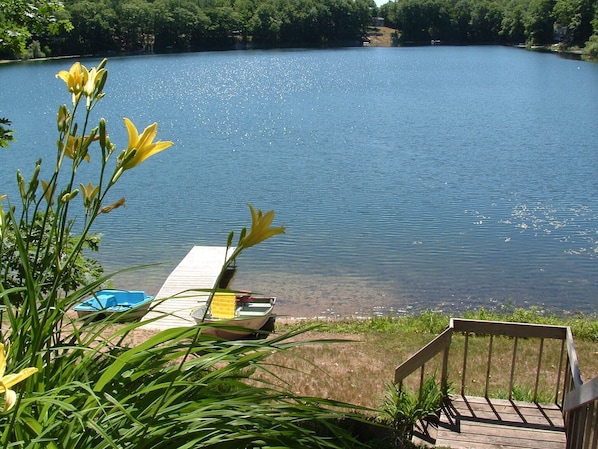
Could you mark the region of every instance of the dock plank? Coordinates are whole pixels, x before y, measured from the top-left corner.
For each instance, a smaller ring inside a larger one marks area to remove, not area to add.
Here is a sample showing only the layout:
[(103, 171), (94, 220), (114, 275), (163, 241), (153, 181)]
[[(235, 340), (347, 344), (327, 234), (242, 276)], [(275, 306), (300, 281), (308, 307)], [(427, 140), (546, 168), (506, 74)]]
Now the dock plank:
[(435, 446), (457, 449), (563, 449), (566, 444), (562, 414), (560, 408), (553, 404), (542, 405), (524, 402), (451, 395), (449, 404), (443, 408), (438, 427)]
[(148, 322), (141, 328), (159, 330), (183, 326), (191, 326), (195, 324), (190, 314), (196, 308), (207, 300), (207, 294), (185, 291), (191, 289), (212, 289), (224, 263), (234, 250), (234, 248), (229, 248), (228, 253), (226, 247), (194, 246), (170, 274), (156, 295), (152, 309), (141, 320)]

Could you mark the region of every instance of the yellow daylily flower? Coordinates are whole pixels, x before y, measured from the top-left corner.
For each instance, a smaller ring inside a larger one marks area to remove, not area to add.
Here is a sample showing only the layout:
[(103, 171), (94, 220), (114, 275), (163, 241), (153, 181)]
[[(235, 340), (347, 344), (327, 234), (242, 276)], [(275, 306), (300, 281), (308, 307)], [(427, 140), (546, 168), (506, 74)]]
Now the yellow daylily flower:
[(39, 370), (33, 367), (29, 367), (22, 370), (18, 373), (5, 375), (6, 367), (7, 352), (5, 352), (5, 345), (0, 343), (0, 393), (5, 393), (5, 404), (3, 410), (5, 412), (11, 409), (16, 404), (16, 392), (10, 389), (13, 386), (26, 379), (37, 372)]
[[(98, 70), (94, 67), (88, 71), (87, 79), (83, 87), (83, 93), (89, 97), (93, 96), (96, 89), (97, 82), (105, 71), (105, 69)], [(86, 68), (83, 66), (84, 70)]]
[(101, 93), (105, 81), (106, 71), (104, 67), (106, 60), (100, 62), (99, 69), (94, 67), (90, 70), (76, 61), (71, 67), (69, 71), (62, 70), (55, 76), (65, 81), (68, 91), (73, 94), (73, 105), (78, 100), (81, 94), (87, 96), (87, 106), (89, 107), (92, 99)]
[(128, 118), (123, 118), (128, 132), (129, 139), (127, 149), (121, 155), (119, 159), (122, 164), (122, 169), (127, 170), (133, 168), (148, 158), (156, 154), (173, 145), (172, 141), (159, 141), (154, 143), (153, 141), (157, 133), (157, 122), (150, 125), (144, 129), (143, 133), (140, 136), (136, 127)]
[(88, 73), (87, 69), (78, 62), (75, 62), (71, 67), (69, 71), (61, 70), (55, 77), (62, 79), (67, 85), (67, 90), (73, 94), (73, 103), (79, 97), (88, 79)]
[(80, 184), (81, 190), (83, 196), (84, 208), (89, 209), (99, 192), (99, 185), (93, 188), (93, 185), (90, 181), (87, 186)]
[(274, 228), (270, 227), (273, 221), (275, 213), (273, 209), (265, 214), (259, 209), (256, 211), (250, 203), (249, 206), (252, 217), (252, 227), (239, 244), (244, 248), (248, 248), (257, 244), (275, 235), (280, 234), (285, 232), (285, 227), (283, 226)]

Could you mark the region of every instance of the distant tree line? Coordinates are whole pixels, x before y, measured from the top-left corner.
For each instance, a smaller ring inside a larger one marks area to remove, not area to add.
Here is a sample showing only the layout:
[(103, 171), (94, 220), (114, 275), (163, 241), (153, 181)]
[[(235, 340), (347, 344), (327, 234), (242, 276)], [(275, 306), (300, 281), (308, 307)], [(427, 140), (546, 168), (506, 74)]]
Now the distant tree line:
[(509, 44), (546, 45), (558, 42), (568, 46), (572, 45), (583, 46), (587, 43), (598, 42), (598, 0), (397, 0), (386, 4), (380, 7), (379, 14), (385, 18), (386, 25), (398, 29), (397, 36), (400, 43), (420, 43), (434, 41), (453, 44)]
[(375, 4), (372, 0), (125, 0), (66, 0), (62, 11), (56, 14), (59, 19), (69, 21), (73, 27), (70, 31), (63, 30), (57, 34), (38, 34), (34, 36), (43, 51), (50, 52), (52, 56), (63, 55), (105, 54), (110, 52), (177, 51), (228, 48), (248, 44), (264, 47), (293, 46), (329, 46), (355, 44), (361, 43), (370, 23)]
[[(28, 33), (16, 32), (22, 28), (19, 18), (28, 16), (14, 7), (14, 14), (0, 14), (0, 58), (24, 57), (24, 41), (28, 41), (28, 57), (146, 52), (181, 51), (236, 48), (250, 45), (257, 47), (343, 46), (360, 44), (367, 33), (374, 17), (384, 17), (386, 26), (396, 29), (396, 45), (429, 44), (432, 40), (450, 44), (508, 44), (545, 45), (560, 42), (564, 46), (584, 46), (590, 55), (598, 57), (598, 0), (393, 0), (378, 8), (373, 0), (64, 0), (64, 8), (52, 8), (51, 26), (36, 26), (41, 20), (29, 25)], [(32, 1), (54, 5), (58, 0), (9, 0), (13, 5), (30, 5)], [(8, 35), (20, 37), (14, 45), (6, 45)]]

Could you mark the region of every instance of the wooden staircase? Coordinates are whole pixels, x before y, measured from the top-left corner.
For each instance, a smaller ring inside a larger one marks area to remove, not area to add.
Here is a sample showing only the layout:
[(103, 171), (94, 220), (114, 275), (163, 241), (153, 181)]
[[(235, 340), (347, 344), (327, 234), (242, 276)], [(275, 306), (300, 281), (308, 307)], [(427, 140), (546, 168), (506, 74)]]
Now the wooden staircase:
[[(427, 364), (440, 369), (439, 381), (444, 391), (448, 391), (449, 384), (454, 386), (455, 374), (459, 375), (456, 383), (459, 391), (446, 397), (437, 424), (422, 423), (414, 434), (415, 442), (431, 446), (456, 449), (596, 449), (598, 445), (598, 377), (584, 384), (581, 379), (577, 357), (570, 328), (562, 326), (554, 326), (457, 319), (452, 319), (446, 330), (395, 370), (395, 383), (402, 386), (408, 377), (418, 376), (420, 391), (424, 382)], [(535, 368), (535, 384), (530, 393), (532, 402), (515, 401), (513, 397), (516, 374), (524, 363), (526, 371)], [(485, 363), (486, 378), (482, 396), (467, 396), (466, 391), (470, 385), (467, 371), (468, 363)], [(484, 336), (488, 343), (488, 355), (486, 361), (470, 360), (468, 348), (475, 336)], [(464, 336), (463, 349), (452, 353), (463, 353), (457, 373), (449, 373), (449, 362), (454, 366), (450, 350), (454, 335)], [(550, 376), (546, 375), (546, 368), (543, 357), (547, 340), (556, 343), (560, 350), (557, 363), (549, 366), (553, 371)], [(528, 359), (522, 360), (517, 351), (521, 341), (528, 343), (531, 339), (539, 341), (536, 359), (532, 361)], [(494, 375), (498, 371), (509, 380), (503, 391), (508, 391), (507, 399), (492, 398)], [(494, 354), (495, 337), (507, 337), (512, 344), (512, 353), (508, 354), (511, 364), (504, 364), (505, 354)], [(539, 386), (546, 387), (546, 378), (556, 379), (552, 386), (554, 402), (547, 404), (539, 404)]]

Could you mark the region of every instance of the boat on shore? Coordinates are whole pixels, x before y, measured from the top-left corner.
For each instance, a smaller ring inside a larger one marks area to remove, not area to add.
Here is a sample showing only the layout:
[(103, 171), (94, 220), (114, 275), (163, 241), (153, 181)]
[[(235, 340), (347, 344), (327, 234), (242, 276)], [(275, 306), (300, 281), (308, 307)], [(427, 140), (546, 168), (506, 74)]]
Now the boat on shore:
[(98, 291), (90, 298), (76, 305), (73, 309), (81, 319), (87, 317), (94, 319), (102, 319), (111, 316), (122, 321), (132, 321), (142, 318), (148, 311), (151, 303), (154, 297), (148, 295), (143, 291), (131, 291), (110, 289)]
[(276, 301), (276, 297), (255, 296), (248, 294), (218, 293), (214, 295), (210, 307), (206, 313), (206, 304), (202, 305), (192, 311), (191, 315), (197, 324), (210, 324), (201, 333), (228, 340), (233, 340), (251, 338), (263, 338), (273, 331), (276, 317), (273, 311)]

